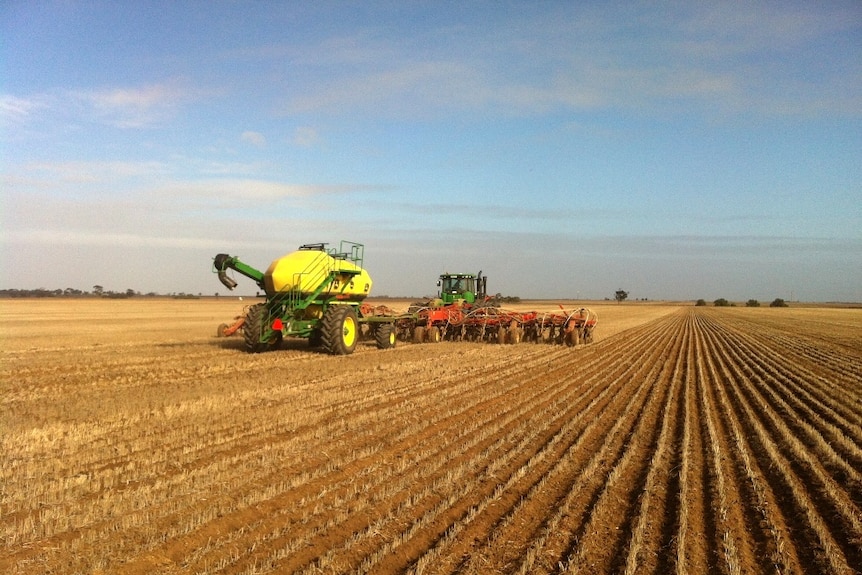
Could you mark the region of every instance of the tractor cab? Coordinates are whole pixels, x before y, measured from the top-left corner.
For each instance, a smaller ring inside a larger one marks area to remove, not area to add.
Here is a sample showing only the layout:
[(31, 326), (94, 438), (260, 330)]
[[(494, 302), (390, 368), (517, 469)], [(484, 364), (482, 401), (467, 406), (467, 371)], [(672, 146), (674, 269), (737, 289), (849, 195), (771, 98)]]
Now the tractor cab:
[(442, 300), (444, 304), (451, 304), (458, 300), (471, 304), (478, 300), (485, 298), (487, 278), (480, 272), (477, 274), (455, 274), (445, 273), (440, 276), (437, 283), (439, 288), (438, 297)]

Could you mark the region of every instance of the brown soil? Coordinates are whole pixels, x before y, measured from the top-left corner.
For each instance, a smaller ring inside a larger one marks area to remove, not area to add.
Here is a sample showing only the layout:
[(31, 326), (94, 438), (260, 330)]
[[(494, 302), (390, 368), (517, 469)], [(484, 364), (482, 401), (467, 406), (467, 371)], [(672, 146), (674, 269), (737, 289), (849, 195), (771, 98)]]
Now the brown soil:
[[(253, 355), (243, 352), (240, 338), (215, 338), (216, 328), (243, 311), (238, 300), (0, 300), (0, 443), (0, 573), (564, 573), (855, 573), (862, 563), (862, 311), (851, 309), (721, 309), (674, 305), (587, 304), (600, 315), (595, 344), (573, 348), (538, 344), (496, 345), (475, 343), (401, 344), (384, 352), (363, 341), (352, 356), (334, 357), (309, 349), (305, 341), (286, 341), (279, 351)], [(528, 309), (554, 309), (555, 304), (527, 303)]]

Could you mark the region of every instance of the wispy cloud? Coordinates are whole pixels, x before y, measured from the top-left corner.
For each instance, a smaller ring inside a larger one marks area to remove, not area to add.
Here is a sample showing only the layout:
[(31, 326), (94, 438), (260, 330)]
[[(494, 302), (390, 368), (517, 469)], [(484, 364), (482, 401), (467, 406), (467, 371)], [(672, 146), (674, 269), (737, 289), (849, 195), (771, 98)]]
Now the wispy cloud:
[(115, 87), (93, 90), (73, 92), (73, 95), (86, 105), (96, 119), (119, 128), (143, 128), (162, 123), (174, 116), (179, 106), (199, 96), (199, 92), (186, 86), (181, 80), (130, 87)]
[(350, 71), (327, 79), (321, 84), (310, 87), (310, 92), (296, 95), (289, 98), (281, 112), (286, 114), (303, 113), (326, 110), (342, 113), (373, 109), (379, 114), (391, 116), (427, 116), (446, 109), (474, 108), (488, 101), (493, 96), (492, 87), (481, 80), (482, 74), (468, 66), (458, 62), (440, 61), (394, 63), (384, 70)]
[(244, 131), (240, 137), (241, 140), (254, 146), (260, 148), (266, 147), (267, 143), (267, 139), (262, 133), (254, 131)]
[(3, 93), (0, 97), (0, 118), (18, 122), (23, 121), (30, 117), (34, 111), (46, 107), (47, 105), (42, 97), (23, 98)]
[(91, 161), (89, 162), (37, 162), (24, 165), (21, 171), (32, 176), (39, 176), (61, 182), (80, 183), (114, 182), (118, 179), (137, 178), (148, 176), (162, 175), (169, 171), (168, 166), (162, 162), (154, 161), (137, 162), (129, 161)]
[(317, 129), (307, 126), (303, 126), (296, 128), (293, 134), (292, 141), (294, 145), (304, 148), (310, 148), (319, 146), (323, 141)]
[(45, 245), (79, 245), (113, 247), (140, 247), (205, 248), (213, 245), (219, 241), (211, 238), (155, 235), (150, 235), (105, 231), (107, 232), (75, 229), (32, 229), (11, 232), (4, 237), (2, 241), (9, 244), (22, 243)]
[(260, 217), (268, 217), (275, 213), (313, 207), (320, 196), (336, 194), (347, 194), (379, 190), (379, 186), (356, 184), (310, 184), (288, 183), (257, 179), (225, 178), (187, 181), (177, 181), (159, 182), (141, 194), (140, 201), (160, 207), (154, 209), (176, 213), (188, 213), (195, 218), (214, 211), (237, 210), (247, 214), (253, 213)]
[[(562, 110), (635, 109), (666, 113), (685, 101), (710, 114), (746, 114), (751, 110), (774, 115), (817, 115), (825, 113), (860, 115), (862, 88), (859, 81), (862, 64), (838, 61), (823, 69), (824, 78), (805, 78), (793, 63), (785, 61), (785, 50), (799, 51), (808, 43), (826, 42), (834, 32), (846, 30), (862, 11), (849, 8), (814, 12), (797, 6), (775, 5), (701, 4), (669, 11), (636, 6), (626, 13), (626, 31), (613, 10), (585, 7), (557, 8), (553, 19), (542, 11), (526, 12), (518, 28), (497, 36), (491, 22), (479, 30), (475, 24), (433, 30), (418, 38), (409, 36), (388, 44), (372, 34), (358, 34), (326, 39), (304, 51), (326, 55), (316, 59), (293, 55), (310, 80), (302, 93), (287, 93), (281, 112), (286, 114), (316, 112), (352, 114), (358, 111), (393, 117), (424, 117), (447, 113), (491, 110), (510, 115), (533, 115)], [(454, 54), (450, 46), (458, 46), (463, 50)], [(772, 56), (753, 63), (764, 54)]]
[(62, 123), (73, 125), (80, 122), (95, 122), (125, 129), (148, 128), (162, 125), (177, 115), (183, 105), (207, 95), (207, 90), (190, 87), (183, 79), (133, 86), (116, 86), (87, 89), (55, 89), (40, 93), (26, 95), (0, 94), (0, 118), (22, 124), (46, 121), (53, 124)]

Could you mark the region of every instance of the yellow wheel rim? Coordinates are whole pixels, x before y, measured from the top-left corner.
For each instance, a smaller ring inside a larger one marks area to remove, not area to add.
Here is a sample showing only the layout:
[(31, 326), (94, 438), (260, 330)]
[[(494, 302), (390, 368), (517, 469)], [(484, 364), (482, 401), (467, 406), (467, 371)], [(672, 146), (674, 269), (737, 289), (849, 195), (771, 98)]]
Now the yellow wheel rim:
[(396, 342), (396, 335), (394, 331), (390, 331), (389, 338), (389, 342), (390, 346), (394, 346)]
[(356, 323), (352, 317), (346, 317), (343, 326), (343, 341), (344, 345), (348, 347), (352, 347), (355, 343), (357, 334)]

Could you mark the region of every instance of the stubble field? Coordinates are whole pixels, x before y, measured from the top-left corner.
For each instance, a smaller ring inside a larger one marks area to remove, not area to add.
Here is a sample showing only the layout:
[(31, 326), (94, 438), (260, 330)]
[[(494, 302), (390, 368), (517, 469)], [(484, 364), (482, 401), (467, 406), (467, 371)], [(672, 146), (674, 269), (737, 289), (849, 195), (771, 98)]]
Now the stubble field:
[(238, 339), (214, 338), (217, 325), (242, 311), (238, 300), (140, 300), (0, 300), (0, 443), (0, 573), (226, 573), (691, 573), (855, 573), (862, 565), (862, 309), (697, 308), (686, 305), (618, 304), (590, 306), (600, 315), (595, 343), (577, 348), (533, 344), (497, 345), (477, 343), (401, 344), (387, 351), (362, 342), (352, 356), (329, 356), (292, 341), (276, 352), (249, 356)]

